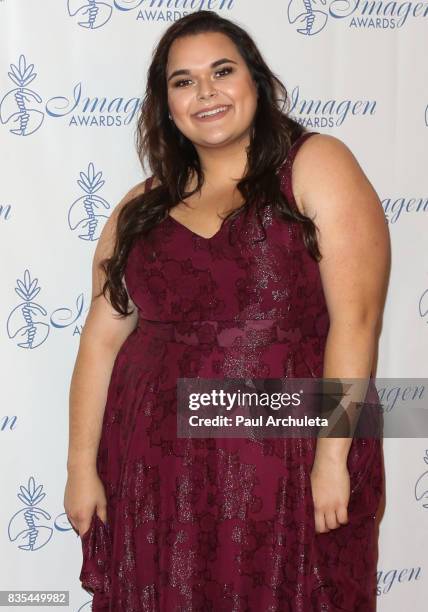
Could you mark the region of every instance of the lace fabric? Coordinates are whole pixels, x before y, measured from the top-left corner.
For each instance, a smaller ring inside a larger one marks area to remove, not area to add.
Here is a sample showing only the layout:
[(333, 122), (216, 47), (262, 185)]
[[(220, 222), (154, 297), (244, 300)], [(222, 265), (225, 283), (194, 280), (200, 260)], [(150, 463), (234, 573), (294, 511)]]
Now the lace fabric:
[[(107, 495), (107, 524), (95, 516), (82, 540), (83, 562), (80, 577), (83, 587), (93, 594), (92, 609), (119, 612), (331, 612), (339, 610), (366, 612), (375, 611), (376, 514), (382, 493), (383, 479), (380, 441), (375, 439), (353, 439), (347, 462), (352, 484), (348, 524), (324, 534), (316, 534), (310, 475), (317, 443), (312, 439), (181, 439), (177, 437), (176, 409), (176, 381), (178, 377), (219, 379), (234, 378), (322, 377), (324, 349), (330, 323), (317, 263), (309, 256), (297, 227), (277, 219), (269, 206), (264, 209), (263, 221), (268, 236), (264, 242), (252, 240), (258, 231), (240, 214), (232, 231), (241, 230), (242, 240), (230, 243), (224, 231), (207, 240), (166, 219), (154, 229), (150, 240), (137, 242), (129, 254), (125, 275), (126, 285), (139, 311), (139, 324), (122, 346), (114, 363), (107, 398), (96, 465)], [(294, 144), (280, 174), (283, 192), (292, 199), (291, 168), (299, 146), (314, 133), (306, 133)]]

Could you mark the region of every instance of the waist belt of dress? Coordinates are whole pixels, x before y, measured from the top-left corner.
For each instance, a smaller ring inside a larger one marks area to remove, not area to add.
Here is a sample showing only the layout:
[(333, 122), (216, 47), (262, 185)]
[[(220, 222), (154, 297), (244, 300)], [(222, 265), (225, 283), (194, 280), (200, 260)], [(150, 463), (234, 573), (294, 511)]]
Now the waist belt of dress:
[(157, 321), (140, 318), (138, 327), (140, 332), (168, 341), (193, 345), (211, 345), (240, 347), (241, 346), (251, 347), (267, 345), (272, 343), (296, 341), (296, 330), (285, 330), (280, 325), (284, 326), (285, 319), (231, 320), (165, 321)]

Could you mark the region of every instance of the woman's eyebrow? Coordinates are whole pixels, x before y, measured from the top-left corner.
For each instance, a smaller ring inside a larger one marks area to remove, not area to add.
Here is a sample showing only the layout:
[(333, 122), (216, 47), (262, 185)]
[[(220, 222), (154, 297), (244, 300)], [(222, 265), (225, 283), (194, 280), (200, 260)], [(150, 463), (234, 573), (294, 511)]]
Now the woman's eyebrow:
[[(229, 59), (227, 58), (223, 58), (213, 62), (210, 66), (210, 68), (214, 68), (224, 63), (232, 63), (237, 64), (237, 62)], [(186, 75), (190, 74), (190, 70), (186, 69), (180, 69), (175, 71), (168, 77), (167, 82), (175, 76), (182, 75)]]

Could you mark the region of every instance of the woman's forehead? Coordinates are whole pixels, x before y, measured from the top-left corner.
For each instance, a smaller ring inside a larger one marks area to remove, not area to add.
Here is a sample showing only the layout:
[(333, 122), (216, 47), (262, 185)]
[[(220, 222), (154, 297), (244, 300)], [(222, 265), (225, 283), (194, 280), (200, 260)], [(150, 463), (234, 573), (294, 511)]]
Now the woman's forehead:
[(191, 65), (195, 67), (203, 67), (208, 66), (213, 62), (224, 56), (227, 52), (229, 58), (238, 61), (239, 55), (234, 44), (228, 36), (218, 32), (208, 32), (177, 38), (171, 45), (168, 56), (168, 64), (179, 62), (187, 62), (188, 66), (181, 66), (185, 68)]

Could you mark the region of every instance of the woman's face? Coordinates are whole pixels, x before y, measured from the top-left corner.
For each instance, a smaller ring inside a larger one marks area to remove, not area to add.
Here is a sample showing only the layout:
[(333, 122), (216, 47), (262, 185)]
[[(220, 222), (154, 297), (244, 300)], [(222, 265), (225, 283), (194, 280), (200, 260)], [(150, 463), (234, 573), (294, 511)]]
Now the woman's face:
[[(176, 126), (195, 146), (212, 147), (224, 145), (240, 139), (248, 140), (257, 105), (257, 89), (246, 64), (232, 41), (223, 33), (209, 32), (176, 39), (170, 47), (166, 71), (169, 111)], [(220, 109), (219, 113), (203, 117), (200, 112)]]

